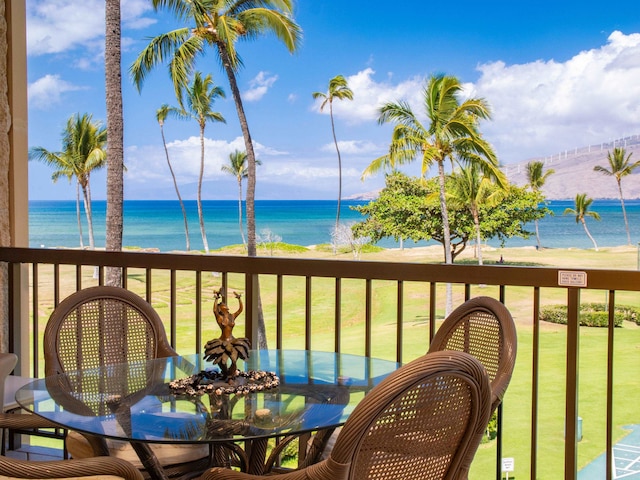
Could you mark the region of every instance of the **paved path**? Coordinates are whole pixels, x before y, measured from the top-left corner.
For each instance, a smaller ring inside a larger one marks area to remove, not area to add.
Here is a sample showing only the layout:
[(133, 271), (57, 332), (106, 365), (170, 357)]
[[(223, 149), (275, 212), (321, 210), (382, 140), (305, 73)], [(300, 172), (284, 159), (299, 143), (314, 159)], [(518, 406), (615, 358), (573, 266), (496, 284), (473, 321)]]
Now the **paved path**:
[[(636, 480), (640, 480), (640, 425), (631, 425), (623, 427), (632, 431), (613, 447), (613, 456), (615, 471), (612, 479)], [(605, 473), (606, 463), (605, 454), (602, 455), (578, 472), (578, 480), (600, 480), (605, 478)]]

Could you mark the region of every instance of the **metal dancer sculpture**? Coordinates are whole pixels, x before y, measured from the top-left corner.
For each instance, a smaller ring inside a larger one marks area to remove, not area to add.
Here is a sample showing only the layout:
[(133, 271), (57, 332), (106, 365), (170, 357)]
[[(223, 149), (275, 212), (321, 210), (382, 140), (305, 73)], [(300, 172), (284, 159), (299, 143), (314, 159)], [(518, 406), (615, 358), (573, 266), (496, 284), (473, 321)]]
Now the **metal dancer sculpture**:
[(238, 372), (237, 367), (237, 359), (247, 360), (250, 348), (250, 340), (246, 338), (235, 338), (232, 333), (235, 323), (235, 319), (243, 310), (243, 304), (241, 298), (241, 294), (234, 292), (235, 297), (238, 299), (239, 307), (235, 313), (230, 313), (228, 307), (222, 300), (223, 295), (221, 289), (214, 291), (214, 301), (213, 312), (217, 322), (222, 332), (220, 337), (209, 341), (204, 345), (205, 360), (210, 361), (219, 366), (224, 380), (230, 382), (235, 378)]

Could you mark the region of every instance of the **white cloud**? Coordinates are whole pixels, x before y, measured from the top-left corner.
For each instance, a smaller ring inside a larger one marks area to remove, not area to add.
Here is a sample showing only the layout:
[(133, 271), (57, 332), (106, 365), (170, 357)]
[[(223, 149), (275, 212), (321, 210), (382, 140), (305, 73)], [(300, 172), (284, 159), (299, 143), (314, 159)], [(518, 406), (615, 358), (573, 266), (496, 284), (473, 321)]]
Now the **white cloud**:
[[(85, 0), (81, 2), (74, 0), (50, 0), (43, 2), (36, 0), (27, 0), (27, 50), (29, 55), (55, 54), (80, 47), (88, 50), (92, 50), (102, 43), (95, 41), (104, 37), (104, 0)], [(123, 0), (121, 7), (122, 22), (124, 28), (136, 29), (145, 28), (156, 21), (143, 15), (151, 11), (150, 2), (143, 0)]]
[(480, 79), (470, 88), (473, 95), (484, 97), (493, 107), (493, 121), (482, 124), (482, 132), (494, 144), (502, 162), (517, 161), (616, 138), (639, 130), (640, 125), (640, 34), (625, 35), (617, 31), (609, 36), (607, 44), (599, 48), (581, 52), (563, 63), (541, 60), (527, 64), (507, 65), (501, 61), (480, 65)]
[[(171, 180), (164, 150), (162, 145), (141, 145), (127, 148), (125, 163), (127, 167), (126, 175), (129, 181), (139, 183), (159, 182), (169, 184)], [(179, 184), (192, 183), (197, 182), (199, 174), (201, 154), (199, 136), (192, 136), (186, 139), (173, 141), (167, 143), (171, 164)], [(245, 150), (243, 137), (238, 137), (230, 141), (205, 138), (205, 162), (203, 180), (211, 180), (230, 175), (221, 171), (221, 166), (229, 162), (229, 154), (236, 150)], [(266, 163), (264, 158), (283, 156), (287, 152), (282, 152), (255, 142), (254, 147), (257, 158)]]
[[(362, 140), (349, 140), (347, 141), (338, 141), (338, 146), (341, 153), (357, 155), (367, 154), (380, 151), (380, 146), (375, 145), (373, 142)], [(335, 152), (335, 143), (329, 143), (321, 147), (321, 151), (331, 152)]]
[(28, 101), (31, 108), (45, 110), (61, 103), (61, 95), (66, 92), (86, 89), (86, 87), (78, 86), (61, 79), (59, 75), (46, 75), (28, 85)]
[[(421, 78), (413, 77), (394, 85), (390, 81), (378, 82), (373, 79), (375, 72), (372, 68), (367, 68), (353, 75), (346, 77), (348, 86), (353, 92), (353, 100), (337, 100), (333, 102), (333, 111), (334, 117), (343, 119), (349, 123), (354, 124), (372, 121), (377, 121), (380, 106), (388, 102), (394, 102), (402, 100), (414, 103), (419, 102), (424, 82)], [(317, 99), (313, 105), (313, 110), (318, 111), (323, 99)], [(325, 108), (323, 113), (328, 114), (329, 110)]]
[[(500, 60), (478, 66), (480, 77), (475, 83), (465, 83), (463, 96), (483, 96), (493, 108), (493, 120), (482, 124), (481, 129), (485, 136), (495, 147), (502, 162), (508, 163), (546, 155), (588, 144), (596, 144), (636, 132), (640, 130), (640, 33), (626, 35), (616, 30), (610, 35), (606, 44), (599, 48), (580, 52), (565, 62), (543, 59), (525, 64), (508, 65)], [(425, 79), (416, 76), (397, 83), (392, 82), (390, 73), (384, 81), (376, 81), (374, 69), (368, 68), (346, 78), (354, 94), (353, 101), (344, 100), (333, 102), (334, 116), (352, 124), (377, 121), (380, 106), (387, 102), (407, 101), (419, 117), (424, 116), (422, 104)], [(313, 103), (312, 111), (319, 112), (321, 99)], [(335, 147), (329, 144), (323, 147), (327, 151)], [(345, 150), (356, 145), (344, 145)]]
[(269, 75), (268, 72), (261, 71), (256, 77), (249, 82), (250, 89), (243, 93), (243, 99), (249, 102), (253, 101), (257, 101), (261, 99), (274, 84), (278, 80), (278, 75)]

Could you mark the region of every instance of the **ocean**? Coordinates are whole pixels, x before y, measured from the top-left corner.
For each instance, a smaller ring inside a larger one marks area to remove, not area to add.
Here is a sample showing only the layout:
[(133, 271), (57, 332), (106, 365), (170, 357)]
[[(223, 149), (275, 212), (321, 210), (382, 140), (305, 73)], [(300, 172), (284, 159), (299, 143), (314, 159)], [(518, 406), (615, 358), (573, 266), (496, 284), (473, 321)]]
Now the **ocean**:
[[(331, 242), (331, 228), (335, 222), (337, 202), (329, 200), (305, 201), (256, 200), (256, 233), (266, 235), (265, 229), (281, 238), (282, 242), (306, 246)], [(161, 251), (185, 250), (184, 224), (178, 201), (168, 200), (159, 201), (129, 200), (124, 202), (124, 246), (154, 249)], [(29, 238), (31, 247), (80, 247), (77, 224), (75, 201), (30, 201), (29, 206)], [(580, 223), (576, 223), (574, 215), (563, 216), (565, 208), (574, 206), (573, 200), (550, 202), (548, 206), (556, 214), (539, 221), (539, 229), (542, 245), (548, 248), (593, 248), (592, 244)], [(203, 201), (206, 232), (210, 249), (241, 243), (238, 221), (238, 201)], [(601, 222), (590, 217), (586, 219), (588, 229), (600, 247), (625, 245), (627, 241), (621, 207), (619, 200), (595, 200), (590, 209), (600, 214)], [(92, 205), (96, 247), (104, 247), (106, 201), (94, 201)], [(195, 200), (186, 202), (192, 251), (203, 249)], [(640, 243), (640, 200), (625, 200), (633, 245)], [(349, 207), (367, 203), (363, 201), (342, 201), (341, 222), (355, 222), (363, 220), (361, 215)], [(507, 240), (505, 247), (536, 246), (535, 234), (528, 239), (515, 238)], [(84, 242), (88, 247), (88, 231), (84, 211), (82, 215)], [(386, 239), (377, 244), (386, 248), (399, 246), (393, 239)], [(405, 242), (405, 247), (431, 245), (435, 242)], [(501, 247), (499, 240), (489, 239), (487, 245)], [(535, 225), (531, 224), (526, 227), (533, 233)]]

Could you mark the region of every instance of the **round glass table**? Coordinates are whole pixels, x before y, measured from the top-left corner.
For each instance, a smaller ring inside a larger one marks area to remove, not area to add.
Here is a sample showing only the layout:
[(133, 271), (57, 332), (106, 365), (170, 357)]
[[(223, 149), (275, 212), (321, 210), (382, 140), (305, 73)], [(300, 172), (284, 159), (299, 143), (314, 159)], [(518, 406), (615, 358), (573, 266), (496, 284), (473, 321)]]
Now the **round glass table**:
[(272, 466), (272, 462), (265, 463), (267, 440), (273, 437), (294, 436), (313, 431), (330, 432), (344, 423), (359, 401), (386, 376), (400, 366), (397, 362), (354, 355), (328, 352), (295, 350), (252, 350), (247, 360), (238, 362), (240, 370), (272, 372), (279, 378), (279, 385), (274, 388), (236, 393), (208, 393), (201, 395), (178, 393), (170, 387), (170, 382), (189, 377), (205, 370), (218, 370), (199, 355), (171, 357), (72, 372), (36, 380), (18, 390), (15, 400), (25, 409), (57, 423), (62, 427), (98, 437), (130, 441), (150, 475), (157, 479), (164, 479), (165, 475), (148, 447), (147, 443), (208, 443), (225, 447), (236, 453), (242, 469), (252, 473), (263, 473)]

